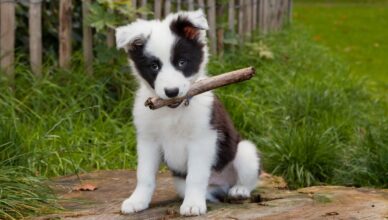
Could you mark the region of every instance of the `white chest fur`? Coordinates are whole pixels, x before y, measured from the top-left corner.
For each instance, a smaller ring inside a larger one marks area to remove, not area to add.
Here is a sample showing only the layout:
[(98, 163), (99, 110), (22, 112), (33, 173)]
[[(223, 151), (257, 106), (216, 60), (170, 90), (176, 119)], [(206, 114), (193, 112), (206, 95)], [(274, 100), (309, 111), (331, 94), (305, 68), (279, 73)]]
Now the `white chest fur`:
[[(212, 107), (214, 96), (210, 91), (192, 98), (188, 107), (182, 104), (178, 107), (173, 109), (168, 107), (164, 107), (156, 110), (151, 110), (144, 106), (144, 101), (149, 97), (153, 95), (144, 88), (140, 88), (137, 94), (133, 113), (135, 125), (137, 130), (137, 134), (155, 142), (161, 150), (165, 161), (170, 169), (183, 173), (187, 171), (188, 144), (207, 137), (208, 136), (216, 137), (216, 132), (211, 126), (210, 122), (211, 118)], [(209, 148), (214, 148), (217, 146), (209, 146)]]

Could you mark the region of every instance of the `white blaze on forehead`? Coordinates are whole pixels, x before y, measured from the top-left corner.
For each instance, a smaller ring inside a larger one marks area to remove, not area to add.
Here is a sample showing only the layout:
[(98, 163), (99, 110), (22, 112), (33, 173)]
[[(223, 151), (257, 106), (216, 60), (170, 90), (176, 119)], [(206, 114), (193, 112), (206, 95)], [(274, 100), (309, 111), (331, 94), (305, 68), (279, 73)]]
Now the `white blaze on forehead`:
[(165, 23), (158, 23), (160, 24), (154, 26), (152, 30), (152, 32), (147, 42), (145, 50), (146, 52), (147, 53), (156, 57), (162, 62), (162, 68), (166, 66), (167, 65), (172, 65), (170, 61), (172, 51), (176, 38), (171, 31), (169, 25)]

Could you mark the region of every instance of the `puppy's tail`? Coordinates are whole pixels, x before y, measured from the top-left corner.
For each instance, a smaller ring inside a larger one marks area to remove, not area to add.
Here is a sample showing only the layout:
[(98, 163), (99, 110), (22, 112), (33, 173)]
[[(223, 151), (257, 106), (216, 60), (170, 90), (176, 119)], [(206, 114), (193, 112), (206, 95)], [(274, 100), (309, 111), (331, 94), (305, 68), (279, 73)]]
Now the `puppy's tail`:
[(244, 186), (250, 190), (252, 190), (256, 187), (259, 175), (261, 171), (261, 167), (260, 164), (261, 160), (260, 155), (256, 147), (252, 142), (247, 140), (242, 140), (238, 145), (237, 153), (235, 158), (233, 162), (233, 166), (234, 166), (237, 172), (238, 178), (238, 184)]

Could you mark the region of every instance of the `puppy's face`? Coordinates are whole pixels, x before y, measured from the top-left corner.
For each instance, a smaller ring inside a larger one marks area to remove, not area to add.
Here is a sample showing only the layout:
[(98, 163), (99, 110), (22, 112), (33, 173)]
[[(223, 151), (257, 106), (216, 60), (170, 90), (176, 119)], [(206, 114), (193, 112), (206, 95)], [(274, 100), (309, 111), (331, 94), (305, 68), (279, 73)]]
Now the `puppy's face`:
[(204, 69), (207, 62), (207, 58), (206, 35), (205, 30), (209, 28), (202, 10), (192, 12), (181, 12), (176, 14), (172, 14), (162, 21), (156, 20), (148, 21), (142, 20), (138, 20), (131, 24), (117, 28), (116, 33), (117, 46), (126, 50), (129, 56), (132, 68), (143, 84), (152, 90), (161, 98), (165, 99), (185, 96), (193, 82), (204, 73)]

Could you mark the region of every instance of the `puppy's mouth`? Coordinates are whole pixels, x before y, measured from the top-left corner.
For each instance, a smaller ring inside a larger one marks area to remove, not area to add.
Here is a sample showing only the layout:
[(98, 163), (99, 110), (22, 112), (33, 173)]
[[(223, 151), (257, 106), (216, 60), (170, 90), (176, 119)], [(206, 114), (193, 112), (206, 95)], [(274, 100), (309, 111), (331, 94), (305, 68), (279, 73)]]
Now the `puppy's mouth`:
[(175, 104), (166, 105), (170, 108), (176, 108), (183, 102), (177, 102), (179, 103), (173, 103)]

